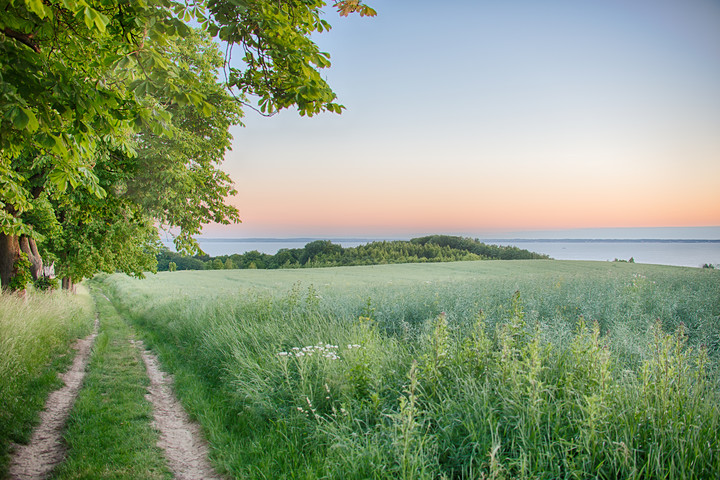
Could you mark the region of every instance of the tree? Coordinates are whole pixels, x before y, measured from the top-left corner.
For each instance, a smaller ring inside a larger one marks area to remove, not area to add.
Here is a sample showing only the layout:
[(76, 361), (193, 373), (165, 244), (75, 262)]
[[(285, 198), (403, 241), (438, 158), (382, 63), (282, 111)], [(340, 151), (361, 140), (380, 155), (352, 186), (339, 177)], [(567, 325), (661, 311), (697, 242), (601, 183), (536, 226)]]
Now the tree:
[[(115, 0), (0, 0), (0, 193), (0, 282), (6, 287), (16, 272), (21, 250), (27, 254), (36, 275), (43, 261), (36, 242), (45, 241), (47, 253), (66, 263), (66, 273), (76, 280), (107, 267), (140, 275), (147, 264), (136, 256), (152, 257), (149, 238), (155, 225), (179, 228), (177, 248), (190, 252), (199, 250), (192, 237), (206, 221), (238, 222), (236, 209), (224, 204), (224, 197), (232, 192), (231, 180), (218, 168), (216, 160), (228, 147), (227, 125), (239, 120), (240, 109), (233, 111), (230, 105), (248, 105), (250, 96), (256, 97), (259, 111), (269, 114), (294, 105), (302, 115), (313, 115), (322, 111), (340, 112), (343, 108), (317, 70), (329, 66), (329, 55), (320, 51), (309, 36), (331, 27), (321, 16), (322, 0), (220, 0), (183, 3), (170, 0), (125, 1)], [(209, 50), (211, 45), (204, 39), (199, 43), (183, 42), (195, 35), (186, 22), (196, 20), (204, 31), (242, 49), (245, 67), (229, 69), (229, 86), (235, 97), (232, 101), (203, 63), (202, 49)], [(357, 0), (345, 0), (333, 4), (341, 14), (374, 15), (374, 11)], [(102, 222), (122, 220), (109, 241), (103, 233)], [(213, 132), (209, 154), (204, 157), (203, 140), (205, 132)], [(198, 196), (189, 195), (200, 183), (207, 186)], [(194, 138), (181, 137), (180, 133), (201, 132)], [(120, 248), (118, 255), (109, 255), (110, 248)], [(139, 244), (144, 252), (127, 250)], [(84, 208), (94, 206), (91, 216)], [(185, 200), (185, 211), (177, 208)]]
[(305, 245), (304, 250), (299, 262), (303, 265), (313, 261), (318, 257), (322, 255), (331, 255), (342, 252), (342, 246), (335, 244), (328, 240), (316, 240)]

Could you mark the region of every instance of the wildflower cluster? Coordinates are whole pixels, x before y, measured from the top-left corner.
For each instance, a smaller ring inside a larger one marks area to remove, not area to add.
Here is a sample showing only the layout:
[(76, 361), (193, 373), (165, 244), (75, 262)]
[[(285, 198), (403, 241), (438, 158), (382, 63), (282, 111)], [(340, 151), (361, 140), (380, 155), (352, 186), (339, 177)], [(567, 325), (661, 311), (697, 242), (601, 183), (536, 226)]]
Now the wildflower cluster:
[(307, 356), (309, 357), (315, 355), (334, 360), (338, 360), (339, 358), (337, 351), (339, 347), (336, 345), (327, 344), (323, 345), (314, 345), (302, 347), (293, 347), (289, 352), (282, 351), (277, 354), (279, 356), (302, 357)]
[[(301, 347), (293, 347), (288, 351), (282, 351), (277, 353), (277, 356), (284, 357), (305, 357), (318, 356), (333, 360), (340, 360), (339, 351), (339, 346), (330, 344), (319, 344), (317, 345), (313, 345)], [(358, 349), (362, 347), (360, 344), (348, 344), (346, 348), (349, 350)]]

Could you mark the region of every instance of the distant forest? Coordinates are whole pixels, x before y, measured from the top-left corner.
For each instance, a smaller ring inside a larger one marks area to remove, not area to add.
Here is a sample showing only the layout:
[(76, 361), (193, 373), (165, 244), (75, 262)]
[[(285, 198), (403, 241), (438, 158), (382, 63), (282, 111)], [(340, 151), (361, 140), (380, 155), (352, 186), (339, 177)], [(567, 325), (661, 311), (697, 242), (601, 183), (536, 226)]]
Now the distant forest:
[(304, 248), (288, 249), (281, 249), (274, 255), (253, 251), (242, 254), (225, 255), (214, 257), (203, 255), (188, 257), (166, 250), (157, 255), (157, 271), (227, 269), (262, 269), (301, 268), (411, 263), (489, 260), (548, 259), (548, 256), (511, 246), (488, 245), (476, 239), (455, 236), (433, 235), (402, 241), (379, 241), (355, 247), (345, 248), (328, 240), (319, 240), (308, 243)]

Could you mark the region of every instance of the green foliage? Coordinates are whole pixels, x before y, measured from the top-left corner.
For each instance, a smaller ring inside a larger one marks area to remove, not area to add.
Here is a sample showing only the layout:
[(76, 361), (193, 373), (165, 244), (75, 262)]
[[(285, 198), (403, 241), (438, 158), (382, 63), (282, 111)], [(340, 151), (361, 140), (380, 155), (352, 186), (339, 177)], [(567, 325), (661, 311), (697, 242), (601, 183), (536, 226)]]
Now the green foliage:
[[(100, 271), (118, 271), (140, 276), (144, 270), (154, 270), (153, 257), (157, 250), (157, 228), (177, 228), (176, 247), (187, 254), (199, 252), (195, 236), (207, 222), (228, 223), (239, 221), (238, 210), (224, 201), (235, 193), (231, 179), (219, 168), (225, 152), (230, 146), (229, 126), (240, 122), (243, 108), (255, 98), (261, 111), (269, 114), (295, 105), (302, 116), (328, 111), (340, 113), (343, 107), (335, 102), (336, 97), (318, 71), (330, 65), (328, 53), (320, 52), (311, 35), (331, 28), (322, 17), (323, 0), (289, 0), (278, 3), (264, 0), (190, 2), (163, 0), (132, 2), (116, 0), (65, 0), (61, 2), (30, 0), (0, 0), (0, 140), (0, 235), (27, 235), (38, 241), (51, 236), (40, 246), (41, 254), (56, 261), (59, 274), (77, 280)], [(243, 68), (229, 68), (212, 37), (228, 43), (228, 58), (234, 45), (243, 51)], [(375, 11), (356, 0), (346, 0), (333, 3), (341, 14), (375, 15)], [(39, 198), (44, 198), (44, 215), (33, 215)], [(227, 82), (219, 81), (218, 71), (225, 66)]]
[(157, 262), (157, 271), (169, 271), (171, 263), (175, 264), (177, 270), (204, 270), (204, 262), (198, 258), (189, 257), (170, 251), (166, 248), (161, 248), (159, 252), (156, 256)]
[(32, 283), (35, 289), (43, 291), (52, 290), (59, 288), (59, 283), (57, 279), (44, 276), (41, 276)]
[(177, 384), (190, 409), (208, 429), (218, 459), (232, 476), (249, 478), (297, 476), (335, 478), (716, 478), (720, 472), (718, 390), (720, 323), (720, 276), (714, 271), (630, 264), (520, 261), (362, 267), (272, 272), (184, 272), (138, 282), (120, 275), (99, 279), (163, 356), (169, 368), (186, 381)]
[(530, 259), (545, 259), (549, 258), (548, 256), (531, 252), (517, 247), (492, 245), (485, 244), (476, 239), (464, 237), (441, 235), (434, 235), (412, 239), (411, 242), (420, 245), (437, 245), (443, 247), (448, 247), (458, 250), (463, 250), (484, 257), (495, 259), (507, 260)]
[(32, 266), (27, 254), (21, 252), (14, 265), (14, 275), (10, 278), (9, 288), (14, 291), (17, 290), (24, 290), (28, 284), (32, 282), (32, 275), (30, 270)]
[[(308, 243), (301, 249), (281, 249), (276, 255), (264, 254), (257, 251), (251, 251), (244, 254), (225, 255), (216, 257), (227, 265), (228, 260), (232, 260), (234, 268), (258, 268), (263, 269), (368, 265), (403, 263), (470, 261), (488, 259), (545, 259), (549, 257), (513, 247), (489, 246), (478, 241), (457, 237), (439, 236), (447, 240), (443, 246), (436, 242), (426, 241), (427, 237), (405, 241), (386, 241), (374, 242), (356, 247), (344, 248), (327, 240), (319, 240)], [(158, 255), (158, 271), (167, 270), (166, 263), (161, 259), (180, 256), (169, 252), (163, 252)], [(184, 269), (204, 269), (201, 265), (195, 264), (194, 268), (190, 267)], [(474, 253), (482, 250), (483, 254)]]

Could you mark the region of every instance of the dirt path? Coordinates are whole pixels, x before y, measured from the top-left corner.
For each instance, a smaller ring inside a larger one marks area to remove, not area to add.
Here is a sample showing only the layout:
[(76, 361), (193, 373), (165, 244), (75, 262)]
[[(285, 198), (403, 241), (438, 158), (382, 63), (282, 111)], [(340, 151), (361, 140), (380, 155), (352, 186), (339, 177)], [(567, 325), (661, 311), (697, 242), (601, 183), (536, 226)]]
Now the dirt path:
[(59, 377), (65, 382), (65, 386), (49, 395), (45, 409), (40, 415), (40, 425), (34, 430), (29, 444), (18, 446), (11, 460), (9, 471), (9, 479), (36, 480), (44, 479), (63, 459), (65, 454), (65, 448), (62, 438), (65, 424), (73, 404), (82, 385), (90, 352), (98, 331), (99, 322), (96, 316), (94, 332), (86, 338), (77, 341), (73, 347), (77, 352), (71, 368)]
[[(151, 384), (146, 397), (153, 405), (154, 420), (153, 425), (159, 432), (158, 445), (164, 450), (169, 467), (177, 480), (222, 480), (207, 460), (208, 449), (198, 425), (191, 421), (172, 392), (172, 377), (163, 373), (158, 367), (159, 363), (156, 357), (145, 349), (141, 341), (129, 340), (139, 351), (144, 361)], [(45, 409), (40, 415), (40, 425), (34, 430), (29, 445), (17, 445), (9, 467), (9, 480), (41, 480), (47, 478), (54, 468), (65, 459), (66, 449), (62, 437), (69, 413), (82, 386), (90, 353), (98, 332), (99, 321), (96, 317), (94, 332), (86, 338), (77, 341), (73, 347), (77, 352), (71, 368), (59, 377), (66, 383), (64, 387), (50, 394)]]
[(156, 356), (146, 350), (142, 342), (130, 340), (139, 350), (145, 364), (151, 384), (147, 396), (148, 400), (153, 404), (154, 418), (154, 426), (160, 432), (158, 444), (165, 452), (169, 467), (177, 480), (219, 480), (223, 479), (213, 469), (207, 460), (208, 449), (198, 425), (190, 420), (188, 416), (172, 392), (173, 378), (159, 369), (159, 363)]

